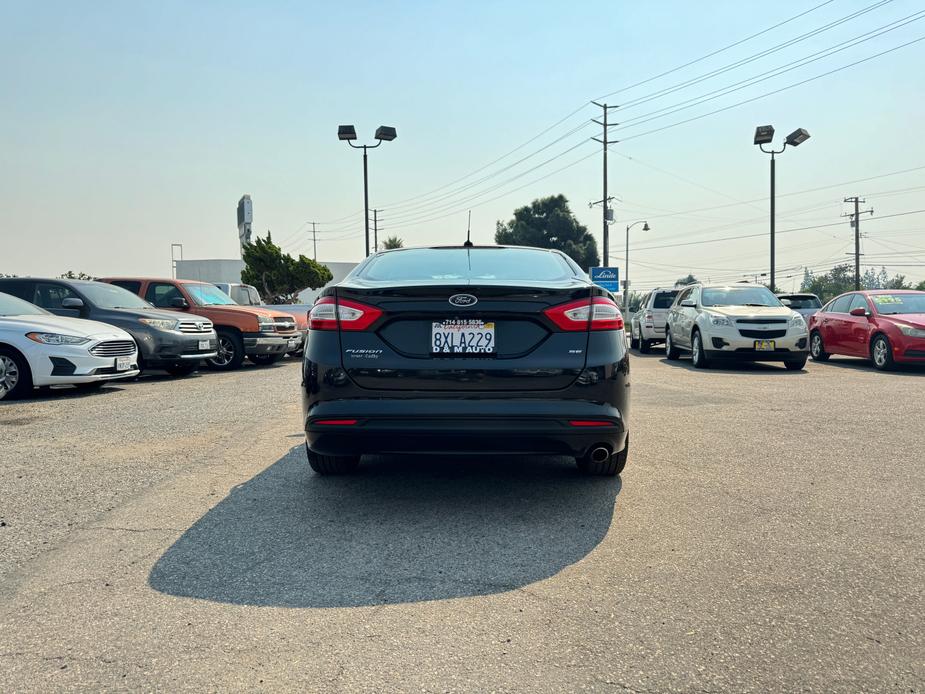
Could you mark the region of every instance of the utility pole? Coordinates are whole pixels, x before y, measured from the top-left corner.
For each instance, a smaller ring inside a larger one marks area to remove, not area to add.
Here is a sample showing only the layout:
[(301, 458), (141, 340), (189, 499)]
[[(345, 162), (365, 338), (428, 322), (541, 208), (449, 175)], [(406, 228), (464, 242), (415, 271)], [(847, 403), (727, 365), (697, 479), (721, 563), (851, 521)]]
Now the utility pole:
[(602, 108), (603, 121), (592, 119), (592, 122), (602, 126), (602, 138), (591, 138), (596, 141), (602, 143), (603, 149), (603, 192), (602, 199), (603, 203), (602, 226), (603, 255), (602, 266), (609, 267), (609, 224), (614, 219), (608, 203), (608, 146), (610, 142), (608, 138), (608, 128), (618, 124), (608, 124), (608, 116), (609, 110), (618, 108), (618, 106), (612, 106), (592, 101), (594, 105)]
[(378, 216), (377, 218), (378, 210), (376, 209), (373, 210), (374, 228), (374, 238), (373, 251), (374, 253), (378, 251)]
[(311, 232), (313, 241), (313, 259), (317, 262), (317, 254), (316, 231), (316, 222), (311, 222), (312, 228)]
[[(860, 238), (861, 240), (859, 215), (862, 213), (859, 209), (859, 204), (867, 202), (857, 196), (844, 198), (845, 203), (854, 203), (854, 213), (842, 214), (842, 217), (851, 217), (851, 224), (854, 228), (855, 232), (855, 249), (854, 253), (855, 259), (855, 291), (859, 291), (861, 287), (860, 258)], [(862, 212), (873, 214), (872, 208)]]

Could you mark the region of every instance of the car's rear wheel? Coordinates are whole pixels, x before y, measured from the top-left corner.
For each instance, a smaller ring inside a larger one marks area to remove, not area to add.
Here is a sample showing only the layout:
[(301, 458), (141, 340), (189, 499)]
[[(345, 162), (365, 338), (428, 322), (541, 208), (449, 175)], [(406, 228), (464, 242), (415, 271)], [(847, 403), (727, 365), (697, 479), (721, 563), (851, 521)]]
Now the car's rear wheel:
[(798, 371), (804, 369), (807, 361), (806, 356), (801, 359), (797, 360), (790, 360), (785, 362), (785, 366), (787, 370)]
[(29, 365), (21, 355), (10, 349), (0, 347), (0, 400), (7, 398), (14, 399), (23, 397), (31, 391), (33, 386), (31, 371)]
[(878, 370), (885, 371), (893, 369), (895, 364), (893, 358), (892, 347), (887, 337), (881, 334), (876, 336), (871, 344), (871, 357), (874, 365)]
[(699, 330), (694, 330), (692, 337), (692, 362), (695, 368), (702, 369), (709, 368), (710, 364), (710, 361), (706, 355), (703, 346), (702, 338)]
[(349, 474), (355, 471), (360, 463), (360, 456), (327, 456), (314, 453), (306, 447), (306, 451), (309, 464), (316, 473), (320, 475), (340, 475)]
[(644, 354), (647, 354), (651, 352), (651, 341), (643, 337), (639, 340), (639, 351)]
[(245, 355), (244, 350), (243, 340), (240, 335), (234, 332), (225, 330), (218, 330), (218, 338), (217, 353), (215, 357), (207, 359), (207, 363), (213, 368), (219, 370), (231, 370), (240, 368), (244, 360)]
[(270, 365), (279, 361), (284, 356), (281, 352), (277, 354), (267, 354), (249, 355), (248, 358), (253, 364), (264, 366)]
[(630, 348), (633, 349), (640, 349), (640, 339), (637, 333), (637, 329), (634, 324), (631, 331)]
[(577, 464), (580, 471), (585, 474), (599, 476), (615, 476), (620, 474), (624, 469), (627, 461), (629, 448), (629, 436), (628, 436), (623, 450), (618, 453), (603, 457), (594, 455), (594, 449), (583, 457), (577, 459)]
[(199, 362), (194, 361), (192, 362), (185, 362), (171, 365), (165, 368), (166, 372), (173, 376), (181, 377), (190, 375), (196, 371), (199, 367)]
[(674, 342), (671, 333), (671, 331), (666, 329), (666, 343), (665, 341), (666, 357), (669, 360), (677, 360), (680, 356), (680, 351), (674, 346)]
[(810, 355), (814, 361), (823, 362), (829, 360), (830, 354), (825, 351), (822, 336), (818, 331), (814, 331), (811, 335), (810, 340)]

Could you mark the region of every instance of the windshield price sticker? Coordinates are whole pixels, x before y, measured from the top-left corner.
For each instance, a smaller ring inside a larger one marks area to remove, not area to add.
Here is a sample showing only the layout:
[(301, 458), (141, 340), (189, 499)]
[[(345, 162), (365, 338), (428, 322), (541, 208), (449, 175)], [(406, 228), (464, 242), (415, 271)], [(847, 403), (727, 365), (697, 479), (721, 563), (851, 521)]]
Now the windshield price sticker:
[(872, 298), (876, 304), (899, 304), (903, 303), (902, 298), (894, 295), (874, 295), (870, 298)]

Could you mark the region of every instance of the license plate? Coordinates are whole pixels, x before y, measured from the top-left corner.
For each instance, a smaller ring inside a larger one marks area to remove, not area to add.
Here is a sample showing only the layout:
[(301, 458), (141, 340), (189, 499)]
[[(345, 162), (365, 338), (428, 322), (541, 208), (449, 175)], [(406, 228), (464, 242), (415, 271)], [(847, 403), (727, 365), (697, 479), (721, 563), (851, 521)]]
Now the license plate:
[(432, 333), (431, 352), (435, 354), (486, 353), (495, 353), (495, 324), (491, 322), (484, 322), (480, 320), (447, 320), (439, 322), (432, 322)]
[(115, 362), (115, 367), (116, 371), (121, 372), (129, 370), (131, 367), (131, 357), (125, 356), (127, 357), (116, 357)]
[(210, 348), (210, 341), (208, 340), (200, 340), (198, 343), (198, 347), (199, 351), (208, 351)]
[(757, 351), (774, 351), (776, 348), (776, 344), (774, 340), (756, 340), (754, 343), (754, 349)]
[(291, 349), (297, 347), (299, 342), (298, 338), (291, 338), (288, 343), (288, 347)]

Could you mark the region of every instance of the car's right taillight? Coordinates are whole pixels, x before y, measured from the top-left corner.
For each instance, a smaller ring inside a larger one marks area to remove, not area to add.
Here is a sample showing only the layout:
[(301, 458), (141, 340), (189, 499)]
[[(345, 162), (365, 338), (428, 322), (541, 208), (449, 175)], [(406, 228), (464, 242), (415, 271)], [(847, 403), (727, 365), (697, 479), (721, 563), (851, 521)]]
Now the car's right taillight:
[(544, 314), (559, 328), (566, 331), (603, 330), (622, 330), (624, 326), (623, 317), (618, 307), (611, 299), (604, 297), (594, 297), (590, 299), (583, 299), (545, 309)]
[(367, 330), (383, 313), (380, 309), (357, 302), (341, 299), (337, 302), (334, 297), (322, 297), (315, 304), (309, 313), (309, 330), (334, 330), (357, 331)]

